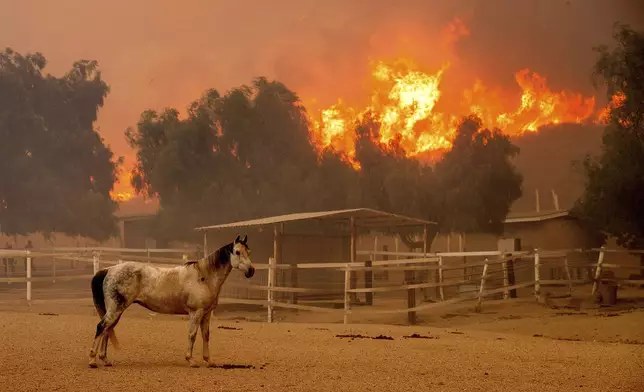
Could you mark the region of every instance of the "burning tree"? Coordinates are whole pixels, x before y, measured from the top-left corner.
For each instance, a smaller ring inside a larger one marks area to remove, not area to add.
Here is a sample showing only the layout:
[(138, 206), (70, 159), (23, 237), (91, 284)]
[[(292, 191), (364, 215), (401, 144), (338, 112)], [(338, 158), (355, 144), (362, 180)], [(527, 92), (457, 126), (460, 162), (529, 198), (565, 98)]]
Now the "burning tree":
[[(642, 249), (644, 245), (644, 211), (641, 207), (641, 200), (644, 193), (644, 36), (642, 32), (634, 31), (629, 26), (617, 25), (614, 37), (617, 45), (611, 50), (605, 46), (596, 48), (599, 55), (595, 68), (595, 75), (598, 81), (603, 81), (607, 88), (607, 94), (611, 102), (610, 109), (607, 114), (608, 122), (604, 132), (602, 150), (598, 157), (586, 157), (583, 163), (586, 180), (585, 194), (579, 199), (575, 207), (576, 212), (590, 228), (616, 238), (619, 244), (631, 249)], [(642, 273), (644, 275), (644, 254), (641, 259)]]
[(147, 196), (160, 196), (161, 209), (153, 224), (158, 238), (193, 238), (196, 225), (211, 223), (213, 218), (219, 222), (295, 212), (359, 207), (370, 207), (386, 211), (436, 220), (449, 231), (498, 230), (512, 202), (520, 196), (522, 179), (508, 159), (518, 151), (501, 132), (483, 129), (480, 119), (474, 117), (464, 120), (456, 132), (455, 142), (435, 168), (420, 161), (403, 148), (398, 137), (382, 143), (380, 132), (383, 126), (376, 115), (368, 114), (355, 123), (354, 154), (349, 156), (329, 145), (318, 146), (311, 136), (313, 132), (298, 97), (281, 83), (258, 78), (252, 87), (244, 86), (232, 90), (223, 96), (213, 89), (191, 104), (185, 119), (180, 119), (177, 111), (171, 108), (161, 113), (151, 111), (144, 112), (136, 128), (126, 132), (130, 144), (137, 152), (137, 165), (132, 176), (135, 189)]
[(37, 232), (47, 235), (53, 232), (87, 236), (101, 241), (118, 232), (113, 214), (117, 206), (110, 196), (119, 163), (93, 126), (98, 110), (102, 106), (109, 89), (102, 79), (96, 62), (83, 60), (75, 63), (70, 71), (60, 78), (42, 74), (46, 64), (46, 58), (40, 53), (21, 55), (7, 48), (0, 56), (0, 155), (2, 162), (0, 166), (0, 231), (10, 235), (22, 235)]
[(311, 210), (341, 208), (351, 204), (355, 185), (355, 173), (334, 151), (325, 151), (319, 157), (309, 137), (308, 117), (297, 95), (278, 82), (270, 82), (263, 78), (257, 78), (252, 86), (240, 86), (222, 96), (215, 90), (209, 90), (198, 100), (191, 104), (185, 119), (180, 119), (177, 110), (170, 109), (160, 113), (152, 111), (144, 112), (136, 129), (128, 129), (127, 136), (130, 144), (137, 152), (137, 163), (131, 180), (136, 191), (147, 196), (159, 196), (161, 208), (153, 224), (157, 236), (161, 238), (194, 238), (194, 227), (199, 225), (252, 218), (268, 214), (281, 214)]

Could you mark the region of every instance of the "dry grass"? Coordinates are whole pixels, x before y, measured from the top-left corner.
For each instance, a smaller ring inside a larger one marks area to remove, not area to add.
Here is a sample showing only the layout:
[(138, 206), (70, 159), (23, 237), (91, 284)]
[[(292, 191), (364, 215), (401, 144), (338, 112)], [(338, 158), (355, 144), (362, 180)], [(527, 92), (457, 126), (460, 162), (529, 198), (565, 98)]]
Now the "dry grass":
[[(109, 350), (114, 368), (88, 369), (87, 358), (97, 319), (89, 299), (70, 301), (37, 301), (31, 306), (9, 301), (0, 302), (0, 384), (5, 391), (202, 391), (434, 391), (642, 391), (644, 376), (644, 311), (616, 312), (617, 316), (599, 317), (596, 311), (576, 314), (519, 302), (486, 305), (482, 314), (469, 314), (462, 310), (424, 317), (428, 325), (414, 327), (374, 325), (313, 324), (306, 321), (313, 315), (305, 312), (287, 317), (296, 322), (272, 324), (232, 320), (229, 314), (214, 318), (211, 325), (211, 355), (218, 364), (251, 365), (252, 369), (188, 368), (183, 356), (187, 340), (187, 323), (182, 316), (154, 315), (135, 305), (126, 312), (117, 329), (122, 351)], [(394, 339), (337, 338), (337, 333), (369, 336), (386, 335)], [(201, 341), (198, 337), (194, 357), (201, 358)], [(403, 338), (414, 333), (435, 339)]]

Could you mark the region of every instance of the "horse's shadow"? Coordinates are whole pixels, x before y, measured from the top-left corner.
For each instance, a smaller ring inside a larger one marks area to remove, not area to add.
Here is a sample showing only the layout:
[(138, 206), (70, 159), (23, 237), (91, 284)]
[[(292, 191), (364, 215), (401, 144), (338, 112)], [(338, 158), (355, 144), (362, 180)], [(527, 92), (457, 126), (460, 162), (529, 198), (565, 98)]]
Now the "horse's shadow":
[[(184, 368), (187, 369), (191, 369), (185, 361), (175, 361), (169, 360), (167, 361), (153, 361), (155, 362), (147, 361), (146, 362), (140, 361), (125, 361), (116, 363), (111, 367), (107, 367), (110, 369), (136, 369), (155, 368), (178, 369)], [(257, 366), (250, 364), (219, 363), (211, 364), (209, 367), (205, 362), (197, 368), (210, 369), (235, 370), (235, 369), (246, 370), (251, 370), (264, 369), (265, 365)]]

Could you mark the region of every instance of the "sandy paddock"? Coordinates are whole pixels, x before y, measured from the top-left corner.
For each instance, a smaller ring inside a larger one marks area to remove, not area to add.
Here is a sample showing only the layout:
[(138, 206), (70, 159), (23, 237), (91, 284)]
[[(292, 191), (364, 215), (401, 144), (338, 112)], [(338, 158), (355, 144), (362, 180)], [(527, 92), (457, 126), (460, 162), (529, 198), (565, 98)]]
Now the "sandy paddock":
[[(115, 367), (92, 369), (87, 368), (87, 357), (97, 320), (90, 300), (35, 301), (30, 307), (21, 301), (0, 301), (0, 391), (367, 391), (644, 391), (644, 310), (624, 310), (601, 317), (596, 313), (562, 313), (536, 305), (529, 301), (487, 305), (482, 315), (462, 311), (431, 318), (426, 325), (410, 327), (387, 325), (354, 325), (307, 323), (308, 312), (292, 316), (291, 321), (272, 324), (235, 320), (240, 317), (226, 313), (211, 321), (211, 355), (218, 364), (251, 365), (252, 369), (188, 368), (183, 356), (187, 341), (187, 323), (184, 316), (154, 315), (136, 305), (127, 310), (117, 329), (122, 350), (109, 349)], [(388, 335), (392, 340), (336, 338), (336, 334)], [(194, 348), (196, 357), (201, 359), (201, 340), (199, 334)], [(433, 339), (405, 339), (413, 332)]]

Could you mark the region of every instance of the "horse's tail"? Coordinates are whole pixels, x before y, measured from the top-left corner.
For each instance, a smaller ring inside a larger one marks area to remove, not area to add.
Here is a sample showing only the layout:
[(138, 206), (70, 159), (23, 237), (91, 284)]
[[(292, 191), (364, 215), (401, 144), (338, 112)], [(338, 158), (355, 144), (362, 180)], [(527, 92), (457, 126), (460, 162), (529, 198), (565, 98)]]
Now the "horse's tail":
[[(99, 316), (103, 318), (107, 312), (105, 302), (105, 295), (103, 287), (103, 284), (108, 272), (108, 269), (102, 269), (96, 273), (93, 277), (91, 281), (91, 286), (94, 304)], [(119, 342), (112, 327), (108, 331), (108, 336), (115, 348), (119, 350)]]

